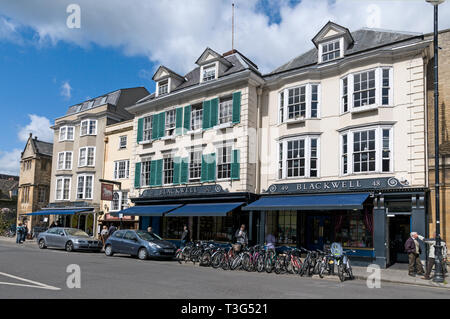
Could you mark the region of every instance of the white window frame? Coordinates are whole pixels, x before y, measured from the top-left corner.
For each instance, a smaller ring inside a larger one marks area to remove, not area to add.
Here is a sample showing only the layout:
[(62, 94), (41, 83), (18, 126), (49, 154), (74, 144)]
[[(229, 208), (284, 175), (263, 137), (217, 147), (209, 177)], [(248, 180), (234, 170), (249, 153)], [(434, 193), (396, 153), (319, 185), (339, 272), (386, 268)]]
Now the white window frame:
[(192, 106), (191, 111), (190, 126), (190, 130), (193, 131), (200, 130), (202, 129), (203, 119), (203, 108), (201, 104), (197, 104), (197, 105)]
[[(73, 126), (61, 126), (59, 130), (59, 140), (60, 142), (65, 141), (74, 141), (74, 138), (75, 130)], [(69, 138), (69, 129), (72, 131), (71, 138)], [(62, 130), (64, 130), (64, 132), (62, 135)]]
[[(319, 44), (318, 53), (318, 59), (319, 63), (325, 63), (329, 62), (334, 61), (343, 57), (344, 57), (344, 39), (343, 37), (339, 37), (341, 38), (331, 40), (326, 42), (321, 43)], [(340, 52), (339, 57), (335, 57), (334, 59), (326, 60), (328, 61), (323, 61), (323, 47), (331, 43), (336, 43), (334, 42), (339, 42), (339, 46)]]
[[(143, 117), (143, 136), (142, 138), (144, 142), (148, 142), (152, 140), (153, 126), (153, 115), (151, 115)], [(145, 138), (148, 137), (150, 138)], [(147, 122), (147, 126), (146, 124)], [(149, 136), (146, 136), (147, 135)]]
[[(123, 191), (117, 190), (113, 192), (113, 197), (116, 193), (118, 197), (117, 202), (118, 200), (117, 210), (114, 203), (115, 200), (111, 201), (110, 210), (110, 212), (117, 212), (122, 210), (128, 208), (129, 191)], [(127, 203), (125, 206), (124, 199), (124, 194), (126, 194), (126, 197)]]
[[(90, 146), (86, 147), (83, 147), (79, 149), (78, 163), (78, 167), (95, 167), (96, 157), (96, 147)], [(93, 148), (93, 161), (92, 165), (88, 165), (89, 151), (90, 150), (92, 150)], [(84, 150), (86, 151), (84, 159), (84, 162), (81, 161), (81, 156), (82, 150)]]
[[(200, 182), (201, 180), (202, 161), (202, 158), (203, 152), (201, 148), (197, 149), (191, 149), (189, 152), (189, 159), (188, 174), (189, 174), (188, 178), (189, 182)], [(191, 167), (192, 163), (192, 153), (200, 153), (199, 164), (199, 165), (195, 167)], [(195, 178), (192, 178), (191, 176), (192, 174), (191, 173), (193, 169), (199, 170), (199, 176)]]
[[(165, 112), (165, 132), (166, 132), (165, 136), (171, 136), (175, 135), (176, 125), (176, 109), (170, 109)], [(173, 113), (173, 122), (169, 122), (169, 113)]]
[[(394, 130), (392, 125), (380, 125), (374, 126), (361, 127), (344, 131), (340, 133), (340, 141), (339, 145), (340, 149), (339, 153), (340, 157), (340, 176), (354, 175), (377, 174), (390, 174), (395, 171), (394, 166)], [(375, 171), (354, 172), (353, 161), (353, 157), (354, 153), (353, 148), (353, 134), (357, 132), (369, 131), (371, 130), (375, 130)], [(382, 167), (382, 152), (383, 146), (382, 144), (383, 140), (382, 134), (385, 129), (389, 129), (389, 133), (390, 165), (390, 172), (383, 172)], [(347, 173), (344, 173), (343, 168), (343, 135), (347, 135)]]
[[(394, 104), (393, 96), (394, 92), (394, 78), (393, 67), (384, 65), (379, 67), (362, 70), (355, 72), (349, 73), (340, 78), (340, 114), (353, 113), (357, 113), (375, 109), (381, 107), (392, 107)], [(362, 73), (369, 72), (371, 71), (375, 71), (375, 102), (376, 103), (364, 106), (354, 107), (354, 75)], [(383, 77), (383, 70), (389, 70), (389, 92), (388, 97), (389, 101), (388, 104), (382, 105)], [(348, 107), (346, 112), (344, 112), (343, 93), (343, 80), (347, 77), (347, 101)]]
[[(125, 149), (127, 148), (128, 136), (126, 135), (122, 135), (124, 136), (119, 136), (119, 149)], [(124, 140), (124, 144), (123, 146), (123, 142)]]
[[(124, 179), (128, 179), (129, 178), (130, 160), (119, 160), (114, 162), (114, 180)], [(120, 177), (119, 174), (120, 170), (119, 167), (121, 163), (125, 163), (125, 166), (124, 177)]]
[[(217, 182), (218, 181), (226, 181), (231, 179), (232, 175), (233, 152), (235, 149), (233, 143), (229, 142), (229, 143), (218, 144), (216, 147), (216, 171), (215, 173)], [(221, 178), (219, 178), (219, 165), (229, 165), (230, 169), (229, 170), (229, 177)], [(224, 148), (230, 148), (230, 153), (228, 157), (228, 155), (227, 154), (227, 158), (229, 157), (230, 160), (229, 162), (222, 162), (222, 157), (220, 156), (221, 150)]]
[[(215, 63), (208, 64), (200, 67), (200, 83), (203, 83), (212, 81), (218, 78), (218, 62), (213, 62)], [(214, 78), (205, 81), (204, 77), (204, 73), (206, 70), (213, 69), (214, 67)]]
[[(158, 82), (158, 96), (162, 96), (163, 95), (169, 94), (169, 79), (165, 80), (163, 80)], [(164, 87), (165, 89), (166, 90), (162, 91)]]
[[(57, 158), (57, 170), (72, 170), (73, 164), (73, 152), (69, 151), (64, 151), (66, 152), (59, 152)], [(67, 155), (70, 154), (70, 165), (68, 168), (67, 163)], [(63, 156), (62, 163), (61, 163), (60, 158), (61, 154)], [(61, 165), (59, 164), (62, 164), (62, 168)]]
[[(227, 96), (229, 97), (224, 97), (219, 100), (218, 113), (218, 123), (219, 125), (223, 124), (232, 123), (233, 107), (233, 101), (232, 96)], [(228, 112), (225, 116), (221, 116), (221, 108), (228, 108)]]
[[(163, 185), (173, 185), (174, 177), (174, 173), (175, 173), (174, 169), (175, 159), (174, 154), (170, 153), (166, 154), (164, 154), (162, 160), (163, 160), (162, 175), (162, 181)], [(172, 173), (171, 182), (167, 183), (166, 182), (166, 173), (169, 171), (173, 172)], [(165, 165), (166, 160), (170, 160), (171, 158), (172, 165), (171, 169), (166, 169), (166, 163)]]
[[(321, 174), (321, 144), (320, 135), (302, 135), (281, 139), (278, 142), (278, 146), (277, 171), (277, 179), (314, 179), (320, 178)], [(296, 176), (288, 177), (288, 142), (295, 141), (298, 140), (304, 140), (305, 146), (305, 172), (304, 176)], [(311, 176), (311, 140), (316, 138), (317, 142), (317, 157), (316, 155), (317, 163), (317, 176)], [(282, 157), (281, 178), (280, 177), (280, 154)], [(280, 144), (283, 144), (281, 152), (280, 150)]]
[[(321, 89), (321, 83), (317, 82), (312, 82), (285, 88), (278, 92), (278, 124), (296, 122), (305, 120), (316, 119), (321, 119), (321, 102), (322, 98)], [(305, 87), (305, 118), (301, 117), (300, 119), (289, 119), (289, 90), (298, 89), (296, 88), (302, 89), (300, 88)], [(312, 86), (317, 84), (317, 117), (311, 117), (312, 95)]]
[[(150, 157), (146, 157), (141, 159), (140, 178), (140, 183), (141, 187), (148, 187), (150, 186), (151, 176), (151, 164), (152, 158)], [(144, 170), (145, 163), (148, 163), (148, 183), (145, 183)]]
[[(66, 201), (70, 200), (71, 188), (71, 177), (58, 177), (56, 178), (55, 189), (55, 200), (62, 201)], [(65, 188), (64, 189), (65, 181), (66, 180), (70, 181), (69, 182), (68, 196), (67, 198), (64, 198), (64, 194)], [(58, 183), (60, 180), (62, 184), (61, 187), (61, 195), (62, 196), (58, 197)]]
[[(76, 188), (77, 190), (76, 197), (78, 200), (81, 199), (93, 199), (94, 191), (94, 174), (78, 174), (77, 177), (77, 183)], [(92, 180), (91, 185), (91, 192), (90, 196), (86, 196), (87, 184), (87, 178), (90, 177), (91, 177)], [(80, 194), (79, 189), (80, 177), (83, 178), (83, 184), (82, 191)], [(81, 193), (82, 197), (78, 197)]]
[[(170, 94), (171, 90), (171, 79), (170, 77), (165, 80), (161, 80), (156, 82), (156, 88), (155, 93), (156, 97), (162, 96), (165, 95)], [(167, 92), (162, 94), (159, 93), (161, 84), (165, 85), (167, 84)], [(167, 80), (167, 83), (164, 83), (166, 82)]]
[[(80, 136), (93, 136), (97, 135), (98, 127), (98, 120), (92, 119), (85, 119), (87, 120), (82, 120), (80, 123)], [(91, 123), (95, 123), (95, 132), (91, 132)], [(83, 132), (83, 126), (86, 122), (87, 124), (86, 133)]]

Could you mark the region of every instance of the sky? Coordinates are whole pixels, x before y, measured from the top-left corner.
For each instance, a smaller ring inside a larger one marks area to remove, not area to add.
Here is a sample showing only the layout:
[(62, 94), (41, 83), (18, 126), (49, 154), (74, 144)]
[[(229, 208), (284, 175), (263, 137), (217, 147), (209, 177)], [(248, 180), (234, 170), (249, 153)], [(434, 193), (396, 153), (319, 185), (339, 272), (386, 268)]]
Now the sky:
[[(152, 93), (155, 85), (151, 79), (158, 66), (162, 64), (183, 75), (195, 67), (195, 62), (207, 46), (222, 54), (231, 49), (231, 4), (235, 2), (235, 48), (256, 63), (262, 73), (267, 73), (313, 47), (311, 40), (326, 22), (332, 21), (347, 27), (352, 31), (365, 27), (412, 32), (428, 33), (433, 31), (433, 8), (423, 0), (126, 0), (0, 0), (0, 111), (0, 173), (18, 175), (20, 156), (30, 132), (42, 140), (52, 142), (53, 134), (50, 128), (55, 119), (64, 115), (69, 106), (121, 88), (144, 86)], [(450, 0), (440, 6), (440, 29), (450, 28)]]

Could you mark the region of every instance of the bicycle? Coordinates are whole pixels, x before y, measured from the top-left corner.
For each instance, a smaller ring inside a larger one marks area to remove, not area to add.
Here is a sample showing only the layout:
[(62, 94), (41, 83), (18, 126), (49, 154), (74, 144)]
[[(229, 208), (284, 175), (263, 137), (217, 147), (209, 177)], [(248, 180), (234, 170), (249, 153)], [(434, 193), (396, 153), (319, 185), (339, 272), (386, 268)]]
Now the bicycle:
[(332, 243), (331, 248), (331, 252), (335, 260), (337, 266), (338, 276), (341, 282), (345, 281), (347, 277), (351, 280), (355, 279), (354, 278), (352, 271), (352, 270), (347, 252), (355, 252), (355, 250), (350, 250), (344, 251), (342, 247), (339, 243)]

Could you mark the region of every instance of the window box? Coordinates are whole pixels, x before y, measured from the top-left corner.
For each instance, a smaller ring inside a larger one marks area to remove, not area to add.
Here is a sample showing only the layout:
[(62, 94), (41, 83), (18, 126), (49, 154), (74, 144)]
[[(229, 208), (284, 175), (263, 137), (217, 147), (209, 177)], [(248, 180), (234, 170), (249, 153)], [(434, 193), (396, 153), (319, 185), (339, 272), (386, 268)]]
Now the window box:
[(203, 129), (199, 128), (201, 129), (191, 130), (186, 132), (187, 135), (194, 135), (199, 134), (203, 132)]
[(232, 122), (228, 122), (228, 123), (219, 124), (213, 127), (213, 129), (218, 130), (224, 129), (228, 128), (233, 127), (233, 123)]
[(161, 137), (162, 142), (163, 141), (168, 140), (174, 140), (176, 139), (176, 135), (172, 134), (174, 135), (170, 135)]
[(305, 122), (306, 118), (303, 116), (297, 118), (286, 120), (285, 123), (288, 124), (293, 124)]
[(142, 141), (138, 142), (138, 145), (143, 145), (152, 144), (153, 142), (153, 140), (144, 140), (146, 141)]

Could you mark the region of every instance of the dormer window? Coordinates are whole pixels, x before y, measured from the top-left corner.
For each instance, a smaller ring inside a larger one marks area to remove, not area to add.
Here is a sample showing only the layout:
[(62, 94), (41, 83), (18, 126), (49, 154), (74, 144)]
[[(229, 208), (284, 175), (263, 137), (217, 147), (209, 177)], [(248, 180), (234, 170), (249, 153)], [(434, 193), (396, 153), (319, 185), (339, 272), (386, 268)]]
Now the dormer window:
[(160, 96), (169, 93), (169, 85), (168, 80), (163, 81), (159, 82), (158, 89), (158, 95)]
[(339, 39), (328, 43), (322, 44), (321, 43), (322, 49), (322, 62), (325, 62), (333, 60), (341, 57), (341, 50), (340, 41)]
[(216, 65), (214, 64), (212, 65), (204, 66), (203, 69), (202, 78), (202, 82), (205, 82), (213, 80), (216, 78)]

